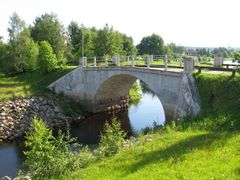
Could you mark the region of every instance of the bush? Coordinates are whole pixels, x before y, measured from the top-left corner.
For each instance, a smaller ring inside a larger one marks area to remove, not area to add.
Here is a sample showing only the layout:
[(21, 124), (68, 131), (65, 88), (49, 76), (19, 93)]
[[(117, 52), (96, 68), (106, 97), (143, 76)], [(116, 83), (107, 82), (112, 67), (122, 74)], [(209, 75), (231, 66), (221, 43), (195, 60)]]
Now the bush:
[(85, 148), (84, 146), (78, 154), (78, 159), (80, 167), (83, 168), (87, 166), (93, 162), (94, 162), (96, 158), (95, 157), (89, 149), (88, 146), (85, 146)]
[(38, 59), (39, 61), (39, 65), (43, 72), (46, 73), (53, 71), (55, 68), (56, 70), (57, 64), (57, 60), (56, 56), (53, 52), (53, 50), (50, 44), (46, 41), (41, 41), (40, 43)]
[(47, 129), (43, 121), (36, 118), (34, 118), (32, 127), (34, 131), (27, 133), (25, 146), (29, 149), (23, 153), (27, 156), (26, 157), (25, 164), (32, 177), (35, 179), (43, 179), (57, 178), (76, 169), (76, 168), (80, 167), (78, 153), (73, 153), (70, 146), (74, 141), (74, 139), (71, 139), (69, 133), (66, 135), (60, 132), (57, 138), (54, 138), (51, 130)]
[(115, 117), (113, 120), (112, 118), (112, 122), (110, 125), (107, 121), (106, 123), (103, 130), (103, 134), (102, 132), (101, 135), (99, 147), (99, 153), (100, 157), (109, 156), (110, 156), (117, 153), (120, 149), (122, 146), (124, 142), (124, 138), (126, 137), (126, 133), (125, 132), (121, 130), (120, 123)]

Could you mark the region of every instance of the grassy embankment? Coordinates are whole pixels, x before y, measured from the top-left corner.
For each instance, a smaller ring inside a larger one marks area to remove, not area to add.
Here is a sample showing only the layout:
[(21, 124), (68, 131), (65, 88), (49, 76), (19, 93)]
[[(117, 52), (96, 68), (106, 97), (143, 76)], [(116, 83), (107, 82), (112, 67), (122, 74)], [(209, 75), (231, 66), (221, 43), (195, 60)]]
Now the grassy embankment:
[(145, 136), (141, 137), (140, 143), (136, 144), (112, 157), (95, 163), (86, 168), (77, 171), (64, 178), (67, 179), (225, 179), (240, 179), (240, 111), (240, 77), (232, 77), (225, 75), (219, 75), (201, 74), (196, 76), (197, 83), (199, 87), (203, 111), (201, 117), (193, 119), (187, 118), (180, 122), (167, 125)]
[[(81, 108), (79, 104), (75, 103), (72, 101), (64, 99), (61, 97), (47, 90), (47, 86), (75, 68), (77, 67), (75, 66), (67, 66), (60, 69), (60, 68), (52, 72), (47, 74), (43, 74), (41, 71), (37, 70), (30, 72), (14, 75), (9, 76), (4, 74), (2, 70), (0, 68), (0, 102), (2, 101), (14, 99), (19, 97), (20, 96), (26, 97), (29, 96), (43, 96), (47, 98), (52, 99), (61, 106), (65, 113), (70, 114), (75, 112), (79, 112)], [(68, 103), (64, 102), (68, 101)]]

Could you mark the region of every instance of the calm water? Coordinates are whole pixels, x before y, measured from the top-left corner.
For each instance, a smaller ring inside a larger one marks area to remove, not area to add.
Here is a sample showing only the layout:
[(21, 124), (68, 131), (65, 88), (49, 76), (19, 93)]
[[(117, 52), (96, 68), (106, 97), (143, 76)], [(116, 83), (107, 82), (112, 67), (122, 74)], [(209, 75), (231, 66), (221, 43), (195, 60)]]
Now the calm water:
[[(121, 122), (122, 129), (126, 131), (129, 136), (134, 135), (142, 129), (148, 127), (152, 127), (154, 122), (158, 124), (164, 124), (165, 118), (163, 108), (160, 101), (157, 96), (156, 96), (144, 86), (143, 85), (142, 97), (140, 101), (137, 105), (131, 105), (128, 110), (119, 112), (114, 114)], [(98, 144), (99, 140), (100, 131), (101, 132), (106, 121), (112, 118), (113, 114), (103, 113), (99, 113), (92, 116), (79, 123), (72, 124), (71, 129), (71, 133), (73, 137), (77, 137), (79, 143), (91, 145), (92, 144)], [(11, 177), (15, 177), (17, 175), (17, 171), (21, 168), (24, 157), (22, 152), (23, 148), (23, 141), (18, 143), (11, 143), (1, 144), (0, 149), (0, 177), (7, 175)]]

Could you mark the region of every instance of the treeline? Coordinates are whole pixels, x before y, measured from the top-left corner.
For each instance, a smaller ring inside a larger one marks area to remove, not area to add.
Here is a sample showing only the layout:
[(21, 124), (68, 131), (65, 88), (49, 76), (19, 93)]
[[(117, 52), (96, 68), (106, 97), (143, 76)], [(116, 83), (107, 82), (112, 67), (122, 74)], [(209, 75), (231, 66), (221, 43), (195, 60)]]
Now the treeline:
[(7, 73), (19, 73), (33, 70), (39, 68), (46, 73), (54, 69), (67, 63), (76, 63), (82, 55), (88, 57), (99, 56), (130, 55), (156, 54), (161, 55), (166, 54), (170, 56), (178, 54), (178, 55), (182, 54), (186, 49), (182, 46), (178, 46), (172, 43), (164, 46), (164, 42), (161, 36), (154, 34), (144, 37), (139, 44), (135, 47), (132, 37), (115, 30), (107, 24), (102, 28), (98, 29), (94, 27), (85, 27), (84, 25), (80, 25), (76, 22), (71, 22), (66, 29), (60, 21), (59, 22), (57, 15), (52, 13), (50, 14), (44, 14), (36, 18), (32, 25), (28, 25), (14, 12), (10, 18), (8, 31), (9, 35), (9, 41), (5, 44), (0, 38), (0, 64), (3, 70)]
[(238, 59), (238, 57), (240, 53), (239, 51), (237, 51), (234, 49), (222, 47), (218, 47), (218, 48), (187, 48), (186, 54), (187, 53), (191, 55), (203, 57), (202, 56), (212, 57), (216, 56), (220, 56), (224, 58), (228, 58), (232, 57), (233, 58)]

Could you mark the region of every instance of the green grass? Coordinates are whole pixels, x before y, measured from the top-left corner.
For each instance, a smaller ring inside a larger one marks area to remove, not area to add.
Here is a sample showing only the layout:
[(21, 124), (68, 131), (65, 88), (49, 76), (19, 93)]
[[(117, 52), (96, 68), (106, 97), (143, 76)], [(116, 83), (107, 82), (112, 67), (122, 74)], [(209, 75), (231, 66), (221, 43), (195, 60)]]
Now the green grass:
[(152, 141), (147, 141), (149, 135), (145, 137), (146, 140), (139, 144), (135, 145), (111, 158), (93, 164), (87, 168), (78, 170), (64, 178), (67, 179), (165, 179), (228, 179), (240, 179), (240, 133), (211, 133), (203, 131), (188, 131), (182, 132), (172, 131), (170, 132), (159, 132), (152, 135)]
[(40, 95), (45, 92), (47, 86), (68, 72), (74, 69), (75, 67), (73, 66), (69, 66), (71, 67), (65, 67), (61, 69), (59, 69), (45, 75), (41, 71), (37, 70), (34, 71), (10, 76), (6, 75), (0, 70), (0, 101), (11, 99), (15, 98), (19, 96)]
[(47, 87), (49, 85), (67, 73), (71, 71), (77, 67), (78, 66), (65, 66), (47, 74), (43, 74), (41, 71), (37, 70), (30, 72), (14, 75), (9, 76), (4, 74), (0, 68), (0, 102), (2, 101), (15, 99), (19, 97), (20, 96), (26, 97), (31, 96), (43, 96), (49, 99), (51, 99), (55, 101), (62, 109), (67, 115), (77, 115), (78, 113), (82, 113), (84, 110), (81, 105), (75, 102), (61, 96), (53, 93), (48, 90)]
[(194, 75), (197, 83), (202, 102), (202, 113), (200, 117), (194, 118), (185, 118), (181, 121), (176, 123), (176, 126), (170, 124), (152, 133), (142, 137), (140, 143), (136, 144), (112, 157), (97, 162), (86, 168), (80, 169), (65, 177), (64, 179), (165, 179), (191, 179), (195, 180), (202, 179), (231, 179), (240, 179), (240, 114), (239, 110), (240, 106), (240, 76), (233, 77), (228, 75), (218, 75), (201, 73)]

